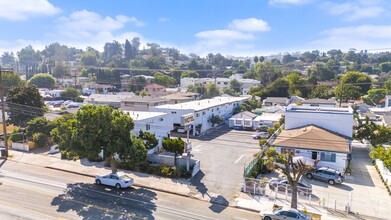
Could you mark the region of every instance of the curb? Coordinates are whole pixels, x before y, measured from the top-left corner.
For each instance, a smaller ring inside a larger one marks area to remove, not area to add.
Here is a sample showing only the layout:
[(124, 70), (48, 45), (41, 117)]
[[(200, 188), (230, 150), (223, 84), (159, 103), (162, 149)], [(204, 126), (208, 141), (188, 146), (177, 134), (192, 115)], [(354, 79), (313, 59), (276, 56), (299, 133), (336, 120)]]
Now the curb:
[[(259, 213), (259, 211), (253, 209), (241, 207), (234, 205), (224, 205), (216, 202), (204, 200), (190, 195), (184, 194), (179, 193), (161, 189), (143, 185), (141, 184), (134, 183), (134, 186), (140, 187), (165, 193), (184, 197), (194, 199), (208, 203), (222, 206), (223, 207), (230, 207), (240, 209), (247, 211), (249, 211)], [(48, 166), (44, 166), (44, 168), (55, 170), (59, 171), (66, 172), (78, 175), (80, 175), (88, 177), (95, 178), (95, 175), (92, 175), (74, 171), (58, 168)]]
[(261, 211), (253, 209), (239, 206), (235, 205), (236, 206), (231, 206), (238, 209), (245, 210), (251, 212), (259, 213)]
[[(157, 188), (147, 186), (140, 184), (134, 183), (134, 186), (140, 187), (153, 190), (162, 192), (170, 194), (172, 194), (184, 197), (196, 199), (202, 201), (206, 201), (204, 200), (198, 199), (189, 195), (179, 193), (170, 191)], [(47, 166), (44, 166), (44, 168), (55, 170), (59, 171), (66, 172), (78, 175), (80, 175), (88, 177), (95, 178), (96, 176), (94, 175), (86, 174), (79, 172), (72, 171), (64, 169)], [(216, 204), (218, 204), (217, 202)]]

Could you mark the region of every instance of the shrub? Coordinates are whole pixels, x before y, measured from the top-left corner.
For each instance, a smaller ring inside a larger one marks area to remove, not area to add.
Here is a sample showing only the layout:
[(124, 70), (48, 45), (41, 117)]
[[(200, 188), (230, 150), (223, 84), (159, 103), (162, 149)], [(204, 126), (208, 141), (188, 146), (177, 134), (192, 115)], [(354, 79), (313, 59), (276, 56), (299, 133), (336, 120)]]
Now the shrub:
[(168, 177), (172, 175), (172, 172), (170, 167), (162, 167), (160, 171), (161, 175), (164, 176)]
[(34, 134), (33, 135), (33, 139), (32, 141), (34, 142), (35, 146), (39, 148), (44, 147), (45, 147), (48, 140), (48, 138), (45, 134), (41, 133), (36, 133)]
[(142, 172), (148, 173), (150, 167), (150, 163), (147, 161), (142, 161), (144, 162), (140, 162), (138, 169), (141, 173)]
[(20, 132), (18, 128), (14, 127), (12, 133), (12, 134), (9, 139), (10, 141), (17, 142), (23, 141), (24, 137), (23, 139), (23, 134), (15, 134)]
[(98, 162), (102, 161), (98, 154), (89, 153), (87, 156), (87, 159), (92, 162)]

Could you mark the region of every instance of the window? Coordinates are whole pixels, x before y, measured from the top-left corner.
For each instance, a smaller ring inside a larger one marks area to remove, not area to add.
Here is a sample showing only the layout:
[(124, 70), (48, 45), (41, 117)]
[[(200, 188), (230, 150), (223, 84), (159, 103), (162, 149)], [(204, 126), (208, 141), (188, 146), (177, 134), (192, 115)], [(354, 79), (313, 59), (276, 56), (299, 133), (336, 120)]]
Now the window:
[(170, 112), (173, 114), (174, 114), (178, 113), (175, 111)]
[(293, 218), (296, 219), (298, 218), (298, 215), (296, 213), (292, 212), (288, 212), (287, 217)]
[(196, 113), (196, 117), (199, 117), (199, 113)]
[(202, 114), (205, 115), (206, 113), (204, 110)]
[(150, 130), (150, 124), (146, 124), (146, 129), (147, 131)]
[(321, 155), (321, 161), (334, 162), (336, 162), (336, 154), (334, 153), (322, 152)]
[(217, 112), (219, 109), (219, 107), (217, 107)]

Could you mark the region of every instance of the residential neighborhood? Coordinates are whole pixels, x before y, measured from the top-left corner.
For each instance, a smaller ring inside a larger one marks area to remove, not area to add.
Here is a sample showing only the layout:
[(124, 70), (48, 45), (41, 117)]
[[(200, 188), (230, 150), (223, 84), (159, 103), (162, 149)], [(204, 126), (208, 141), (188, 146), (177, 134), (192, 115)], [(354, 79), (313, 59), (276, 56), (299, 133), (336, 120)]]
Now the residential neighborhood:
[(5, 30), (0, 42), (0, 219), (263, 219), (362, 219), (375, 220), (390, 219), (391, 193), (391, 60), (386, 11), (391, 7), (383, 1), (295, 1), (273, 0), (257, 2), (171, 2), (120, 1), (105, 4), (89, 0), (85, 2), (42, 0), (34, 3), (27, 1), (0, 2), (0, 23)]

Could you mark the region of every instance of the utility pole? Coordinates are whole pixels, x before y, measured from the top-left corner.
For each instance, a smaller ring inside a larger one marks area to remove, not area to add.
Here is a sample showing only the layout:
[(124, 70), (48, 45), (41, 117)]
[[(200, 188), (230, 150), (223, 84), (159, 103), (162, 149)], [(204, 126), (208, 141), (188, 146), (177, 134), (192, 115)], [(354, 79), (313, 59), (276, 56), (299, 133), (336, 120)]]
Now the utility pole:
[(3, 155), (1, 156), (8, 157), (8, 145), (7, 132), (6, 127), (5, 110), (4, 96), (3, 91), (3, 75), (2, 70), (0, 65), (0, 90), (1, 108), (2, 117), (3, 133), (4, 140), (5, 146), (4, 144), (5, 150), (5, 155)]

